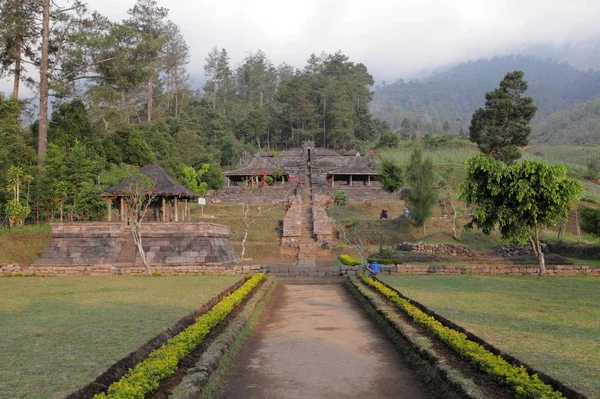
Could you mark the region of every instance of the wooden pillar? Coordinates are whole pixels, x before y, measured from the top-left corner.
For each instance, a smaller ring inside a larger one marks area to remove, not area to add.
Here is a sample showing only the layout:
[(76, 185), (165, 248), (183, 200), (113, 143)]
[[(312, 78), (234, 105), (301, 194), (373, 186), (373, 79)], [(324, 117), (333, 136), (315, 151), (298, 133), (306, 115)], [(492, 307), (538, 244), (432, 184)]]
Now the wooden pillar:
[(122, 196), (120, 199), (120, 220), (121, 222), (125, 222), (126, 220), (126, 210), (124, 200)]
[(349, 186), (352, 186), (352, 175), (349, 175)]
[(331, 186), (334, 187), (335, 175), (332, 175), (331, 180)]
[(188, 216), (188, 222), (192, 221), (191, 220), (191, 206), (189, 202), (189, 199), (186, 199), (186, 204)]
[(174, 212), (175, 222), (179, 221), (178, 220), (178, 197), (175, 197), (174, 200)]
[(370, 186), (371, 186), (371, 176), (369, 175), (367, 175), (368, 179), (367, 185)]
[(230, 187), (230, 183), (231, 181), (229, 177), (226, 177), (227, 185), (227, 187)]
[(108, 220), (108, 222), (111, 222), (112, 220), (112, 201), (113, 200), (109, 199), (107, 201)]
[(163, 222), (167, 221), (167, 208), (166, 201), (165, 197), (162, 197), (162, 220)]

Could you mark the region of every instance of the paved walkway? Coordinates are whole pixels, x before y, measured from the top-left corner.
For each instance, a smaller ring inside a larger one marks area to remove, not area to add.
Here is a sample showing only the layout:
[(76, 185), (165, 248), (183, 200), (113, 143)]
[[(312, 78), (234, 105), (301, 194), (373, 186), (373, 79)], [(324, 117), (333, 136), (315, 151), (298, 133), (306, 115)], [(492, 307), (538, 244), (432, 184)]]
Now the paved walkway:
[(321, 398), (327, 399), (350, 398), (397, 398), (418, 399), (431, 397), (426, 392), (425, 387), (403, 363), (388, 341), (362, 312), (354, 300), (341, 285), (283, 285), (279, 284), (260, 328), (250, 339), (235, 362), (218, 398), (272, 399)]

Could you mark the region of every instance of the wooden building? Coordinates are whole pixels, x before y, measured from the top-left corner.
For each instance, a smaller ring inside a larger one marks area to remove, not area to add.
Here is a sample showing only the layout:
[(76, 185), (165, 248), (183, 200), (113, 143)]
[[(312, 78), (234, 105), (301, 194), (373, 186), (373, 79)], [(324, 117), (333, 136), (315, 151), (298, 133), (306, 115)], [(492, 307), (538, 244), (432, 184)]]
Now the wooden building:
[[(180, 185), (159, 166), (155, 164), (150, 164), (141, 168), (139, 173), (148, 177), (153, 183), (153, 192), (157, 195), (150, 207), (145, 219), (150, 220), (168, 222), (174, 221), (174, 222), (190, 220), (190, 201), (198, 200), (199, 196), (190, 190)], [(135, 175), (126, 179), (122, 182), (102, 190), (98, 193), (107, 201), (108, 215), (108, 222), (112, 221), (113, 208), (116, 206), (119, 211), (120, 222), (127, 222), (127, 206), (125, 198), (130, 194)]]

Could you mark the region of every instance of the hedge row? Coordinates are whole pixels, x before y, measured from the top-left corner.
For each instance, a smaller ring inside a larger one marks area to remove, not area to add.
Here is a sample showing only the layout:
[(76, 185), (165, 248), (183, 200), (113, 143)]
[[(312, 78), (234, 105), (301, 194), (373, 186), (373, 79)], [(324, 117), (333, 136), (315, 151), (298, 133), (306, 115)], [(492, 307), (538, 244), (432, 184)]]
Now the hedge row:
[(523, 399), (532, 399), (536, 398), (553, 399), (565, 398), (561, 393), (556, 391), (550, 386), (541, 381), (537, 374), (530, 375), (525, 368), (512, 365), (502, 358), (492, 353), (479, 344), (469, 339), (462, 333), (445, 326), (433, 317), (428, 315), (387, 287), (380, 282), (365, 275), (361, 275), (361, 279), (396, 304), (403, 310), (418, 324), (430, 330), (433, 334), (463, 357), (473, 362), (484, 372), (490, 376), (496, 381), (511, 388), (516, 398)]
[(231, 312), (264, 278), (264, 274), (260, 273), (254, 275), (239, 288), (231, 294), (225, 297), (207, 312), (197, 318), (194, 324), (166, 342), (163, 346), (150, 353), (146, 359), (139, 363), (118, 381), (110, 385), (107, 392), (95, 395), (93, 399), (141, 399), (158, 388), (161, 381), (175, 373), (179, 362), (201, 343), (205, 336)]
[(340, 261), (345, 265), (350, 266), (356, 266), (361, 265), (361, 261), (349, 255), (343, 254), (339, 256)]

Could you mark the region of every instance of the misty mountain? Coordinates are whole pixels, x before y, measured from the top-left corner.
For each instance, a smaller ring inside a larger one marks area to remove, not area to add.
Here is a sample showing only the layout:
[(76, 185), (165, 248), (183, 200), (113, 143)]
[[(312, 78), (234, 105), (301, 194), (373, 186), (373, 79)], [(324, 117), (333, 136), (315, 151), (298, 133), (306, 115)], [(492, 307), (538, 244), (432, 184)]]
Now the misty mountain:
[(517, 46), (511, 51), (517, 54), (521, 54), (534, 56), (541, 59), (546, 59), (561, 62), (567, 62), (572, 66), (578, 69), (586, 71), (591, 69), (600, 71), (600, 37), (592, 37), (584, 40), (568, 42), (560, 45), (549, 43), (528, 44)]
[(529, 84), (528, 95), (533, 97), (538, 110), (534, 123), (534, 130), (536, 134), (550, 115), (570, 109), (578, 104), (594, 99), (600, 92), (600, 72), (579, 70), (564, 62), (546, 61), (530, 56), (518, 56), (513, 55), (463, 63), (432, 75), (426, 79), (409, 81), (399, 80), (392, 84), (384, 84), (377, 87), (373, 97), (371, 109), (375, 117), (387, 121), (395, 131), (399, 129), (402, 121), (406, 118), (418, 124), (421, 129), (433, 132), (439, 131), (444, 121), (448, 121), (452, 131), (457, 132), (461, 127), (466, 131), (474, 110), (484, 105), (486, 92), (495, 89), (508, 71), (520, 70), (525, 73), (525, 79)]

